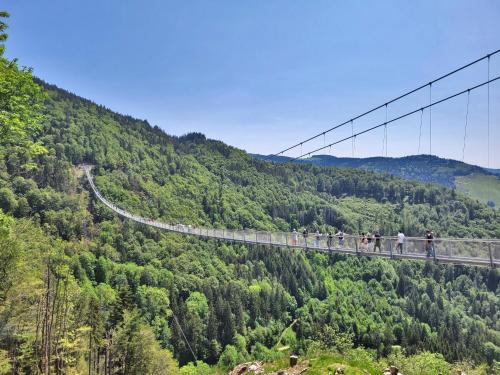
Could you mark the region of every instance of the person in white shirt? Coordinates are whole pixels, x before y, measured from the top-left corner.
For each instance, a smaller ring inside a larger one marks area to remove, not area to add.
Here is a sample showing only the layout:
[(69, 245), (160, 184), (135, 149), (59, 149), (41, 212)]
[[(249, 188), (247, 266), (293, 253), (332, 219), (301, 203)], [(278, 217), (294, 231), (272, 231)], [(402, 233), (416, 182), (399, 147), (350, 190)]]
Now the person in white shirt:
[(339, 232), (335, 234), (338, 238), (338, 243), (341, 248), (344, 244), (344, 232), (341, 230), (339, 230)]
[(401, 255), (403, 252), (403, 245), (405, 240), (405, 236), (402, 230), (401, 229), (398, 233), (397, 238), (397, 245), (396, 250), (400, 250), (399, 251)]
[(292, 246), (297, 246), (298, 242), (298, 233), (295, 228), (294, 230), (293, 228), (292, 235)]
[(320, 233), (318, 229), (315, 234), (315, 239), (314, 246), (315, 248), (319, 248), (320, 246), (320, 240), (322, 235)]

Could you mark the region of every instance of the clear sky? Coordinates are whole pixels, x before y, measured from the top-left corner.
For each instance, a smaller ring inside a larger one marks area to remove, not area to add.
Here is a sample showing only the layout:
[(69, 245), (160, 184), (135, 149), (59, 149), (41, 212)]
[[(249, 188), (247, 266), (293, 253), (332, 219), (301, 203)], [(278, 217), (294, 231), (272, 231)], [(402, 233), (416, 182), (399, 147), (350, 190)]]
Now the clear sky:
[[(142, 118), (174, 135), (197, 131), (251, 152), (272, 153), (356, 115), (459, 66), (500, 48), (500, 2), (496, 0), (446, 1), (373, 1), (255, 0), (251, 1), (81, 0), (2, 0), (0, 7), (11, 13), (7, 57), (18, 57), (21, 64), (33, 67), (36, 76), (119, 112)], [(440, 156), (462, 160), (466, 102), (464, 96), (432, 110), (432, 152)], [(470, 94), (469, 127), (464, 161), (487, 166), (486, 88)], [(388, 127), (388, 157), (418, 153), (420, 115)], [(500, 80), (490, 86), (490, 166), (500, 168)], [(436, 99), (486, 80), (488, 67), (483, 62), (476, 67), (434, 87), (431, 95)], [(355, 140), (355, 157), (382, 155), (383, 134), (381, 130)], [(388, 109), (388, 118), (423, 105), (429, 100), (429, 91), (424, 91)], [(304, 152), (351, 133), (349, 126), (303, 147)], [(355, 132), (385, 120), (385, 111), (380, 111), (354, 124)], [(429, 115), (424, 112), (420, 153), (429, 153)], [(349, 141), (330, 150), (333, 155), (350, 156), (353, 150)], [(500, 54), (490, 60), (490, 77), (500, 76), (500, 58)], [(301, 148), (287, 155), (297, 155)]]

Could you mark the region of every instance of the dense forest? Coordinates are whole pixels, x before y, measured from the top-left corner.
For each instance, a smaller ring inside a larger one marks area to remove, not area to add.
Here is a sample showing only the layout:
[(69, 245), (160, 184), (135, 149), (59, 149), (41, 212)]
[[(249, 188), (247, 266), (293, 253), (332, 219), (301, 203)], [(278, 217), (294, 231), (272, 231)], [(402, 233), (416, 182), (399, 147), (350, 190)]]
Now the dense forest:
[(401, 157), (375, 157), (361, 158), (337, 157), (330, 155), (315, 155), (305, 158), (297, 159), (281, 156), (269, 156), (253, 154), (256, 159), (284, 162), (304, 163), (322, 166), (329, 166), (355, 168), (385, 173), (411, 180), (429, 183), (433, 183), (460, 190), (473, 198), (480, 199), (484, 198), (473, 190), (461, 189), (460, 180), (464, 178), (474, 182), (474, 178), (489, 178), (488, 185), (488, 195), (484, 201), (493, 207), (498, 205), (498, 199), (494, 199), (500, 192), (500, 174), (498, 170), (485, 168), (450, 159), (445, 159), (432, 155), (416, 155)]
[(245, 246), (184, 237), (119, 219), (91, 195), (78, 165), (85, 162), (95, 165), (96, 185), (109, 200), (132, 212), (170, 222), (218, 227), (292, 230), (298, 228), (327, 230), (340, 228), (350, 233), (378, 230), (391, 235), (401, 228), (409, 235), (420, 235), (429, 227), (441, 236), (474, 237), (500, 237), (500, 212), (445, 187), (404, 180), (388, 175), (353, 169), (272, 163), (256, 160), (245, 152), (195, 133), (173, 138), (144, 121), (123, 115), (33, 78), (31, 70), (0, 56), (0, 342), (0, 374), (203, 374), (224, 370), (250, 358), (272, 360), (281, 355), (276, 345), (286, 345), (290, 351), (303, 355), (318, 349), (343, 353), (361, 353), (375, 360), (391, 357), (401, 361), (433, 351), (427, 358), (452, 368), (447, 362), (484, 366), (497, 372), (500, 359), (499, 270), (407, 261), (393, 261)]
[(267, 157), (263, 155), (254, 154), (253, 156), (259, 159), (267, 159), (280, 162), (308, 163), (320, 166), (327, 166), (357, 168), (380, 172), (384, 172), (407, 179), (439, 184), (451, 188), (455, 187), (455, 177), (460, 176), (465, 176), (473, 174), (495, 174), (494, 170), (491, 170), (452, 159), (445, 159), (432, 155), (414, 155), (402, 157), (373, 157), (363, 158), (337, 157), (330, 155), (314, 155), (310, 157), (296, 160), (287, 157), (277, 156)]

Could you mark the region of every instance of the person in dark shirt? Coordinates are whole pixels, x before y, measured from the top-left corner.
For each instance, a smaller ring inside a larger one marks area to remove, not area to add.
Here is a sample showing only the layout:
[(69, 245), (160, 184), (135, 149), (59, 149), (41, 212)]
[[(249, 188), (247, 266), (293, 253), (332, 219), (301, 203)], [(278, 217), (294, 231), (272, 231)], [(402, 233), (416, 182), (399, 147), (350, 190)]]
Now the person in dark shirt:
[(327, 238), (327, 245), (328, 249), (331, 249), (333, 241), (333, 236), (331, 232), (329, 232)]
[(425, 244), (426, 252), (426, 256), (429, 257), (434, 256), (434, 235), (432, 231), (428, 230), (427, 229), (425, 238), (426, 238)]
[(377, 248), (378, 248), (380, 253), (381, 251), (381, 236), (379, 232), (377, 230), (374, 236), (375, 241), (373, 250), (375, 253)]
[(307, 249), (308, 244), (307, 243), (308, 233), (307, 229), (304, 229), (303, 233), (304, 243), (304, 244)]

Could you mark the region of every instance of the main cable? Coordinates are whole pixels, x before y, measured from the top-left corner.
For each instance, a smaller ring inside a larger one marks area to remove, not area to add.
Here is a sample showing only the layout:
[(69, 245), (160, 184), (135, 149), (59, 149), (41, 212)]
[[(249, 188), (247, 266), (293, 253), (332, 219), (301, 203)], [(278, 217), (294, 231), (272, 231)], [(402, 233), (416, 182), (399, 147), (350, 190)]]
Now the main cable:
[(382, 123), (360, 132), (344, 138), (330, 144), (304, 154), (289, 160), (294, 161), (306, 156), (322, 150), (326, 148), (340, 143), (368, 132), (381, 127), (387, 124), (394, 122), (423, 110), (444, 102), (454, 98), (463, 94), (469, 91), (472, 91), (480, 87), (487, 85), (500, 79), (500, 76), (498, 76), (485, 82), (479, 84), (470, 88), (454, 94), (425, 106), (409, 112), (390, 120), (386, 123)]
[(499, 49), (491, 53), (475, 60), (454, 70), (418, 87), (384, 103), (350, 119), (339, 124), (315, 135), (305, 140), (287, 148), (277, 153), (266, 156), (263, 160), (266, 160), (275, 156), (278, 156), (297, 147), (302, 145), (315, 139), (323, 135), (348, 124), (352, 121), (356, 120), (365, 116), (387, 105), (395, 102), (420, 90), (424, 88), (450, 76), (475, 64), (483, 60), (500, 53), (500, 49)]

